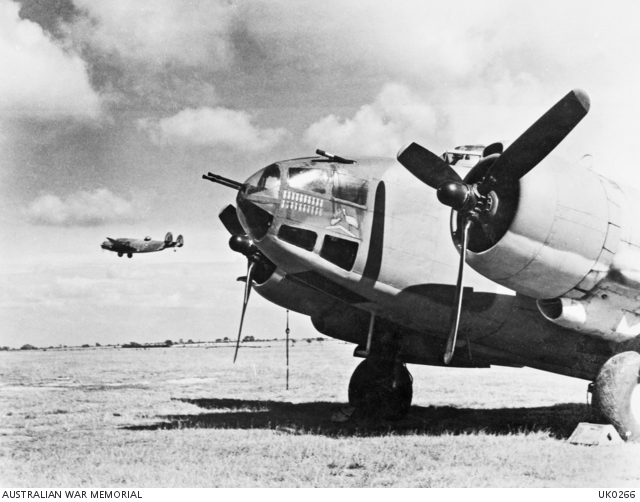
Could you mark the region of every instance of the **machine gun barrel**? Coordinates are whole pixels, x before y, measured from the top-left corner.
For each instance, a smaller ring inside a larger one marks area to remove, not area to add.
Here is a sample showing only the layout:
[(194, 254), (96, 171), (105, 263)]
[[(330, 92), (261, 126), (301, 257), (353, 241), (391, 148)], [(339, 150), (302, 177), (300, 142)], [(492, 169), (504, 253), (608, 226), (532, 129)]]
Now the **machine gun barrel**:
[(202, 175), (202, 178), (228, 187), (236, 190), (240, 190), (244, 188), (244, 184), (238, 182), (209, 172), (207, 175)]

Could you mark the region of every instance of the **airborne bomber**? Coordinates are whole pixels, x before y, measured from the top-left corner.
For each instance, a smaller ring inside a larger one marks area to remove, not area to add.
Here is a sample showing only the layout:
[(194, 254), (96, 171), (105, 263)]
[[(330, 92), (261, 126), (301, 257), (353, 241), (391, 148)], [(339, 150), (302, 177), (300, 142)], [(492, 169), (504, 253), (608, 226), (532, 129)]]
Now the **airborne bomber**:
[(400, 418), (410, 410), (413, 382), (405, 364), (479, 368), (497, 365), (534, 368), (592, 381), (593, 401), (599, 412), (627, 440), (640, 441), (640, 221), (640, 193), (551, 153), (588, 113), (591, 101), (583, 90), (572, 90), (511, 144), (459, 147), (439, 156), (414, 142), (400, 150), (396, 158), (345, 158), (318, 150), (318, 156), (282, 161), (269, 165), (241, 183), (210, 173), (202, 177), (237, 190), (237, 209), (229, 204), (219, 217), (231, 235), (230, 248), (247, 256), (248, 264), (240, 333), (251, 289), (277, 305), (307, 315), (320, 333), (355, 344), (354, 356), (364, 357), (348, 384), (350, 405), (385, 418)]
[(184, 246), (184, 240), (182, 235), (178, 236), (176, 241), (173, 241), (172, 233), (168, 232), (165, 237), (164, 241), (154, 241), (148, 236), (143, 239), (120, 238), (114, 239), (108, 237), (101, 245), (101, 249), (116, 252), (120, 258), (125, 254), (131, 259), (134, 253), (145, 253), (161, 251), (168, 248), (178, 248)]

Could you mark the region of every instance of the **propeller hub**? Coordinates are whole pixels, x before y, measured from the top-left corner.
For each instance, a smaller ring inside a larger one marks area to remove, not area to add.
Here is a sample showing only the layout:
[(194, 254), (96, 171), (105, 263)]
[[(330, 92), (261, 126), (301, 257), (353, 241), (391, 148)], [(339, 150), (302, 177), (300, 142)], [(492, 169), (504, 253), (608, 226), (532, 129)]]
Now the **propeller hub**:
[(473, 197), (472, 188), (467, 184), (455, 181), (445, 181), (437, 190), (437, 196), (439, 201), (443, 204), (457, 211), (461, 210), (467, 206)]
[(247, 257), (248, 257), (255, 253), (257, 249), (252, 240), (248, 236), (244, 235), (234, 235), (229, 239), (229, 244), (230, 248), (234, 251), (242, 254)]

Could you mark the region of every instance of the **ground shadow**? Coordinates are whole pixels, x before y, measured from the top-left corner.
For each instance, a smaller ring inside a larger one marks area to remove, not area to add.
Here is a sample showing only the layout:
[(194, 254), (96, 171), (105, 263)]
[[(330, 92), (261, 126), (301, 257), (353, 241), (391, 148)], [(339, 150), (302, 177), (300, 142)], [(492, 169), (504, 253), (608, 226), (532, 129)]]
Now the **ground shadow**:
[(547, 432), (553, 437), (560, 439), (568, 438), (579, 422), (595, 421), (587, 404), (569, 403), (543, 407), (484, 409), (429, 406), (430, 407), (413, 406), (406, 417), (398, 421), (388, 421), (364, 416), (356, 410), (347, 422), (340, 423), (330, 420), (336, 412), (348, 405), (331, 402), (314, 402), (298, 403), (233, 399), (176, 399), (214, 412), (208, 413), (158, 416), (161, 421), (154, 424), (128, 426), (124, 428), (131, 430), (183, 429), (187, 428), (268, 429), (293, 434), (319, 434), (333, 437), (420, 434), (428, 435), (461, 434), (484, 432), (489, 434), (506, 435), (521, 432)]

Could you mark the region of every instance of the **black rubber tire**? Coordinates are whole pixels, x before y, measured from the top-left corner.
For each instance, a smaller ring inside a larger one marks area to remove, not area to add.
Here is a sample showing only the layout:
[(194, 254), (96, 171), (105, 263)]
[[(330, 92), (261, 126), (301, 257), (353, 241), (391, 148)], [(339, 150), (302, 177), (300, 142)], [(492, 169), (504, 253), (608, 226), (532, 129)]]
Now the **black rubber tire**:
[(122, 257), (123, 255), (123, 253), (122, 252), (118, 252), (118, 257)]
[(624, 440), (631, 442), (640, 442), (640, 354), (633, 351), (618, 354), (609, 359), (602, 367), (594, 384), (593, 404), (596, 411), (607, 422), (612, 424)]
[(408, 370), (404, 364), (385, 361), (376, 361), (366, 358), (355, 370), (349, 383), (348, 394), (350, 405), (373, 417), (389, 420), (398, 420), (404, 417), (410, 410), (413, 391), (412, 386), (413, 380)]
[(132, 258), (133, 254), (132, 256), (132, 253), (128, 253), (127, 256), (128, 258)]

